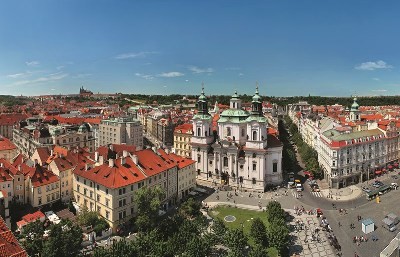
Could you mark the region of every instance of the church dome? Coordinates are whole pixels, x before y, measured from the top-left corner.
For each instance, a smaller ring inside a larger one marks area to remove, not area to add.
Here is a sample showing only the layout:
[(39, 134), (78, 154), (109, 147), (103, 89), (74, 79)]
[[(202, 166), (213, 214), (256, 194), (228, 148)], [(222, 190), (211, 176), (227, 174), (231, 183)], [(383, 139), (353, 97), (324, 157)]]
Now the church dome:
[(359, 106), (357, 102), (357, 98), (355, 96), (353, 104), (351, 106), (351, 110), (356, 110), (356, 112), (359, 108)]

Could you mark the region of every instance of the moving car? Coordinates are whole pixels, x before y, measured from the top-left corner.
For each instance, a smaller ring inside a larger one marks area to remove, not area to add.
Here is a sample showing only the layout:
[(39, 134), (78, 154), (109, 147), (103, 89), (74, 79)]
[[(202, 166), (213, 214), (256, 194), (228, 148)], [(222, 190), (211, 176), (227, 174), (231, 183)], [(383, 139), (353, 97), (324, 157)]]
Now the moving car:
[(310, 186), (313, 192), (320, 192), (320, 190), (318, 184), (313, 184)]
[(300, 184), (296, 184), (296, 191), (299, 192), (303, 191), (303, 186)]

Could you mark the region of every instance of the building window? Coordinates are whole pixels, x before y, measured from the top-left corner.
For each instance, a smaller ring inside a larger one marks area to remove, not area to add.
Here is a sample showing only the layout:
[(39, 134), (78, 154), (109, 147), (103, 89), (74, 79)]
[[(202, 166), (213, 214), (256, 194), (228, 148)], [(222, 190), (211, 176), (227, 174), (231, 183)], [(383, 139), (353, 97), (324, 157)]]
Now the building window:
[(39, 186), (38, 190), (38, 194), (41, 194), (41, 188)]
[(275, 162), (273, 164), (273, 171), (274, 173), (278, 171), (278, 164), (279, 163)]
[(224, 162), (223, 160), (224, 163), (224, 167), (228, 167), (228, 157), (224, 157)]
[(197, 157), (197, 162), (200, 163), (201, 161), (201, 156), (199, 154)]
[(256, 171), (257, 165), (256, 163), (253, 163), (253, 171)]
[(252, 134), (252, 140), (257, 140), (257, 131), (253, 131)]
[(197, 128), (197, 136), (201, 136), (201, 128)]
[(41, 205), (42, 203), (42, 197), (38, 197), (38, 205)]
[(106, 211), (106, 219), (109, 219), (110, 213), (109, 211)]
[(106, 205), (108, 208), (109, 204), (109, 199), (106, 199)]
[(252, 178), (252, 184), (256, 184), (256, 178)]
[(227, 136), (231, 136), (231, 128), (229, 127), (227, 127)]
[(241, 132), (241, 136), (244, 137), (245, 135), (245, 129), (242, 129)]

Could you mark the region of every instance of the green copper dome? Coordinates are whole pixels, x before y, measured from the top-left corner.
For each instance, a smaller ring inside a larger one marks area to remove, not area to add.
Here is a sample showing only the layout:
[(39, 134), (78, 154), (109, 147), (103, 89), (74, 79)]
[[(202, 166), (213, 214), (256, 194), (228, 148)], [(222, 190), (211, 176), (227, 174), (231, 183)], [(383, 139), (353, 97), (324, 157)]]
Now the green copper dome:
[(352, 111), (355, 110), (357, 111), (359, 108), (359, 106), (357, 102), (357, 98), (355, 96), (353, 104), (351, 105), (351, 109)]
[(252, 102), (261, 102), (261, 97), (259, 95), (258, 87), (257, 85), (255, 94), (252, 98)]
[(239, 98), (239, 97), (236, 90), (235, 89), (234, 95), (233, 93), (232, 98)]

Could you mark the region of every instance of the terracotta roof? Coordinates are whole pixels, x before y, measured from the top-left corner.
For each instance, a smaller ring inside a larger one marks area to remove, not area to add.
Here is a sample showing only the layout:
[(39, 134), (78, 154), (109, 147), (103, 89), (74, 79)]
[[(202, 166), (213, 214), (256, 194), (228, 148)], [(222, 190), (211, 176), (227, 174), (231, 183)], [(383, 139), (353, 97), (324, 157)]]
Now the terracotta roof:
[(0, 151), (5, 150), (11, 150), (16, 149), (16, 147), (9, 139), (2, 136), (0, 136)]
[(193, 125), (188, 123), (187, 123), (180, 125), (176, 127), (175, 128), (174, 133), (193, 134)]
[(19, 244), (17, 240), (14, 236), (12, 232), (10, 230), (6, 225), (1, 216), (0, 218), (0, 257), (28, 257), (27, 253), (25, 251)]
[(108, 188), (118, 188), (122, 187), (136, 183), (145, 179), (145, 176), (134, 163), (131, 157), (125, 157), (125, 164), (121, 164), (121, 159), (114, 160), (114, 166), (110, 167), (108, 163), (104, 163), (103, 165), (96, 166), (87, 170), (85, 169), (85, 165), (80, 164), (74, 169), (74, 173), (77, 175), (90, 180), (94, 182), (102, 185)]
[(45, 217), (45, 213), (44, 215), (40, 210), (37, 211), (33, 213), (30, 213), (24, 216), (23, 216), (21, 220), (17, 222), (17, 226), (20, 227)]
[[(124, 150), (131, 154), (134, 154), (136, 151), (136, 146), (132, 145), (112, 144), (109, 146), (101, 146), (95, 151), (99, 153), (99, 156), (103, 156), (104, 160), (107, 160), (111, 158), (115, 158), (116, 155), (121, 156), (122, 156)], [(94, 159), (95, 152), (91, 154), (92, 159)]]
[(153, 150), (149, 149), (144, 149), (146, 150), (137, 151), (136, 154), (138, 156), (139, 164), (142, 169), (147, 176), (152, 176), (160, 173), (166, 170), (171, 168), (176, 165), (173, 161), (164, 158), (154, 152)]
[(268, 148), (281, 147), (282, 145), (281, 141), (275, 136), (270, 134), (268, 134), (267, 137), (267, 146)]
[(8, 171), (10, 170), (5, 167), (0, 167), (0, 182), (11, 181), (13, 180), (12, 176), (10, 175)]
[(22, 174), (19, 170), (12, 165), (8, 160), (4, 159), (0, 159), (0, 163), (3, 164), (4, 169), (9, 173), (12, 173), (10, 174), (14, 175)]
[(47, 147), (40, 147), (36, 149), (37, 152), (40, 159), (40, 161), (42, 164), (46, 162), (50, 155), (50, 153)]
[(22, 164), (21, 165), (21, 170), (23, 173), (25, 177), (30, 177), (31, 183), (34, 187), (37, 187), (57, 182), (59, 179), (56, 175), (47, 169), (39, 165), (34, 166), (36, 167), (30, 167), (24, 163)]

